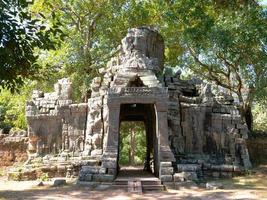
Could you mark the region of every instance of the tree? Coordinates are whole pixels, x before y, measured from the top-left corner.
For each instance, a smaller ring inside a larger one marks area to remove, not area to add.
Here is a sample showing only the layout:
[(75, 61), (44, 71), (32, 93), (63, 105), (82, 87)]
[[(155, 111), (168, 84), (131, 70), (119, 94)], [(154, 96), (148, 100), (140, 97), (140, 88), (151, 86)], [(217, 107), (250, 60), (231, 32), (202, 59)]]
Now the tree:
[(127, 165), (142, 165), (144, 162), (146, 154), (146, 139), (145, 126), (143, 122), (123, 122), (121, 123), (120, 132), (120, 164)]
[(28, 4), (26, 0), (0, 0), (0, 11), (1, 9), (0, 18), (0, 86), (13, 91), (23, 84), (23, 81), (27, 78), (32, 78), (36, 77), (39, 67), (36, 63), (38, 56), (34, 54), (34, 48), (49, 49), (53, 49), (55, 46), (55, 42), (50, 38), (61, 33), (60, 30), (52, 26), (51, 27), (45, 26), (43, 22), (39, 19), (32, 17), (28, 10)]
[(0, 95), (0, 129), (3, 129), (6, 134), (9, 130), (14, 127), (14, 128), (25, 129), (26, 131), (27, 125), (26, 119), (25, 115), (26, 105), (25, 103), (34, 86), (35, 85), (28, 84), (27, 86), (23, 86), (21, 89), (20, 93), (14, 93), (12, 94), (9, 90), (5, 89), (2, 89)]
[(162, 10), (167, 21), (168, 27), (172, 32), (176, 33), (176, 40), (179, 41), (179, 48), (183, 49), (183, 53), (179, 56), (174, 57), (172, 63), (176, 64), (180, 62), (186, 67), (190, 68), (194, 73), (227, 89), (231, 95), (236, 95), (240, 104), (240, 113), (250, 129), (252, 129), (252, 116), (251, 109), (253, 101), (256, 97), (261, 95), (266, 96), (267, 80), (267, 47), (267, 29), (266, 12), (253, 1), (203, 1), (184, 0), (165, 4), (166, 8)]
[(262, 131), (267, 132), (267, 110), (266, 101), (265, 103), (261, 102), (257, 102), (254, 106), (253, 112), (254, 118), (254, 127), (256, 131)]
[(43, 12), (47, 19), (52, 20), (52, 16), (60, 20), (62, 24), (61, 28), (67, 35), (62, 45), (65, 51), (62, 57), (64, 62), (60, 61), (56, 63), (49, 58), (51, 65), (47, 63), (50, 67), (60, 66), (61, 70), (65, 76), (71, 77), (75, 91), (75, 99), (78, 101), (86, 101), (88, 98), (88, 91), (92, 78), (98, 75), (98, 69), (106, 66), (107, 61), (118, 52), (117, 49), (121, 39), (126, 35), (127, 28), (153, 24), (158, 20), (156, 12), (152, 12), (149, 2), (145, 1), (121, 0), (113, 0), (109, 1), (105, 0), (88, 0), (84, 1), (76, 0), (71, 1), (55, 0), (36, 0), (32, 8), (32, 12)]

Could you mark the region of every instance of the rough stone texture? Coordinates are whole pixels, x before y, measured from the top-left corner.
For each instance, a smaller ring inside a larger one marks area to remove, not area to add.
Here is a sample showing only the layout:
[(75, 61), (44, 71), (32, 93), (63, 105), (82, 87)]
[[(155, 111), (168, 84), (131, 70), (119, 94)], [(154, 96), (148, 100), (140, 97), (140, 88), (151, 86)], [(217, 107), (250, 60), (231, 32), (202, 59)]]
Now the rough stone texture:
[(219, 189), (223, 189), (224, 188), (222, 183), (214, 182), (207, 182), (206, 185), (206, 189), (213, 190)]
[(87, 104), (83, 103), (79, 104), (72, 104), (71, 95), (72, 88), (71, 87), (71, 82), (67, 79), (61, 79), (54, 86), (56, 92), (50, 93), (44, 93), (40, 91), (34, 91), (32, 97), (32, 101), (27, 102), (26, 113), (29, 126), (28, 125), (29, 147), (29, 151), (31, 155), (36, 155), (55, 154), (64, 151), (68, 151), (77, 154), (81, 154), (84, 149), (84, 135), (86, 123), (87, 108)]
[(47, 163), (61, 163), (57, 169), (60, 173), (73, 174), (80, 170), (79, 181), (112, 181), (117, 174), (118, 166), (119, 125), (121, 121), (144, 121), (147, 130), (146, 163), (150, 163), (152, 151), (154, 160), (154, 173), (164, 182), (187, 180), (196, 180), (200, 175), (222, 177), (234, 173), (239, 173), (243, 169), (247, 169), (251, 166), (246, 143), (248, 128), (242, 123), (241, 118), (232, 97), (222, 92), (213, 95), (212, 86), (197, 79), (187, 80), (180, 80), (181, 70), (172, 76), (164, 75), (160, 78), (158, 74), (163, 71), (164, 43), (162, 38), (157, 32), (145, 27), (130, 29), (122, 41), (120, 54), (108, 62), (106, 68), (98, 70), (102, 77), (96, 77), (92, 80), (90, 97), (87, 104), (73, 104), (71, 99), (72, 85), (68, 79), (61, 79), (55, 86), (55, 92), (44, 94), (40, 91), (34, 91), (32, 101), (27, 102), (27, 117), (29, 124), (29, 145), (30, 159), (45, 155), (60, 155), (56, 158), (52, 156), (43, 161)]
[[(251, 167), (248, 151), (246, 145), (246, 140), (248, 137), (248, 131), (246, 126), (242, 123), (240, 115), (233, 102), (233, 98), (229, 97), (229, 95), (219, 92), (216, 97), (212, 92), (211, 85), (201, 83), (197, 85), (192, 84), (193, 81), (186, 81), (171, 77), (165, 77), (165, 84), (169, 88), (170, 98), (168, 118), (169, 122), (169, 134), (171, 139), (170, 143), (173, 151), (180, 164), (200, 164), (200, 168), (204, 170), (219, 171), (230, 171), (222, 167), (226, 165), (237, 166), (242, 166), (247, 169)], [(183, 168), (182, 171), (186, 171), (192, 166), (184, 167), (182, 165), (178, 165), (178, 171)], [(179, 107), (175, 105), (179, 103)], [(218, 168), (214, 167), (214, 163)]]
[(267, 163), (267, 133), (255, 133), (249, 137), (249, 138), (247, 142), (248, 149), (251, 160), (254, 163)]
[(8, 166), (12, 165), (16, 162), (24, 162), (26, 161), (28, 157), (27, 153), (28, 143), (28, 139), (26, 131), (18, 131), (14, 132), (12, 131), (8, 134), (0, 134), (0, 156), (1, 160), (0, 162), (0, 166)]
[(197, 181), (198, 180), (198, 176), (196, 172), (186, 172), (182, 171), (184, 172), (176, 173), (174, 175), (174, 181), (177, 182), (193, 181)]
[(66, 180), (64, 179), (55, 179), (53, 183), (53, 186), (56, 187), (66, 185)]

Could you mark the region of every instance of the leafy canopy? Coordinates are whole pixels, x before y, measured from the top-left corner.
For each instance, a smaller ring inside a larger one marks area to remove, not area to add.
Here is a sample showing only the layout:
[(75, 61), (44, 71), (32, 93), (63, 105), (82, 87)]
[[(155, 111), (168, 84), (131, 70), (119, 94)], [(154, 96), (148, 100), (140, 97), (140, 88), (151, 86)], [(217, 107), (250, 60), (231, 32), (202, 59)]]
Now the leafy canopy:
[[(117, 53), (117, 47), (129, 28), (140, 26), (153, 26), (163, 35), (165, 42), (165, 66), (174, 68), (178, 66), (183, 68), (190, 69), (195, 75), (215, 83), (227, 89), (229, 93), (236, 96), (239, 100), (243, 114), (250, 110), (254, 102), (266, 98), (267, 90), (266, 42), (267, 38), (266, 11), (254, 1), (238, 0), (227, 1), (215, 0), (200, 1), (190, 0), (166, 1), (158, 0), (154, 1), (118, 0), (35, 0), (29, 9), (24, 1), (20, 0), (14, 1), (0, 0), (1, 12), (0, 28), (1, 38), (0, 52), (1, 59), (0, 80), (2, 85), (11, 88), (21, 84), (25, 77), (43, 79), (38, 82), (38, 88), (48, 91), (58, 78), (65, 76), (72, 77), (76, 101), (86, 101), (89, 96), (88, 90), (93, 77), (99, 76), (98, 69), (105, 66), (106, 62)], [(59, 27), (66, 35), (60, 46), (54, 49), (53, 41), (57, 41), (56, 31)], [(40, 12), (44, 18), (40, 17)]]
[(50, 38), (54, 35), (60, 34), (59, 30), (54, 27), (49, 28), (42, 20), (32, 17), (28, 10), (28, 4), (26, 0), (0, 0), (0, 74), (0, 86), (8, 89), (12, 91), (22, 85), (25, 78), (36, 77), (39, 67), (36, 63), (38, 56), (34, 52), (34, 48), (51, 49), (55, 48), (55, 42)]

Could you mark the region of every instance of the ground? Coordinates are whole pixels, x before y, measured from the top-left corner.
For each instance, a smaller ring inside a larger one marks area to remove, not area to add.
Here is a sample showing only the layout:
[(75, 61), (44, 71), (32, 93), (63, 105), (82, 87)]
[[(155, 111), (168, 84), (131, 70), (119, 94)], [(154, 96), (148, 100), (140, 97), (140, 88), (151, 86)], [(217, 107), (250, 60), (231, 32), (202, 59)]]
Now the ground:
[[(51, 199), (69, 199), (73, 200), (84, 199), (119, 200), (142, 199), (146, 200), (161, 199), (168, 199), (203, 200), (226, 199), (250, 200), (254, 199), (263, 200), (267, 200), (267, 165), (262, 165), (254, 169), (253, 169), (251, 173), (245, 176), (226, 180), (217, 180), (224, 185), (224, 189), (216, 190), (208, 190), (195, 187), (191, 188), (185, 188), (178, 190), (169, 190), (165, 192), (151, 192), (140, 195), (135, 194), (131, 194), (120, 189), (112, 190), (106, 187), (79, 186), (70, 181), (67, 186), (59, 187), (52, 187), (50, 182), (44, 182), (46, 186), (36, 186), (40, 181), (21, 182), (7, 181), (3, 178), (0, 181), (0, 200), (13, 199), (30, 199), (34, 200)], [(0, 174), (3, 173), (3, 169)]]

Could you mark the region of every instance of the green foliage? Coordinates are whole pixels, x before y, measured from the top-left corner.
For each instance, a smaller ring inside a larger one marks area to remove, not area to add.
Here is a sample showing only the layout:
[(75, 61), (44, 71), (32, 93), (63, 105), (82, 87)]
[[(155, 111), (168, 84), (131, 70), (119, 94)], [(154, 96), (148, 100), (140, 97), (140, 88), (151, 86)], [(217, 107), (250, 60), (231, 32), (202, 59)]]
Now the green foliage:
[(9, 90), (3, 89), (1, 90), (0, 95), (0, 129), (4, 129), (6, 131), (10, 130), (13, 126), (14, 127), (21, 129), (26, 129), (27, 125), (26, 119), (25, 116), (25, 109), (26, 101), (31, 91), (31, 88), (29, 84), (26, 88), (26, 86), (22, 88), (21, 92), (19, 93), (12, 94)]
[(42, 57), (41, 64), (46, 70), (56, 69), (58, 76), (66, 76), (70, 77), (75, 87), (75, 92), (74, 96), (77, 101), (86, 101), (89, 87), (92, 79), (98, 75), (98, 69), (105, 66), (108, 60), (117, 53), (117, 47), (120, 43), (120, 41), (125, 35), (128, 28), (133, 27), (147, 25), (155, 25), (159, 19), (156, 5), (148, 1), (134, 1), (118, 0), (114, 1), (100, 0), (89, 0), (83, 1), (77, 0), (71, 1), (53, 0), (36, 0), (30, 10), (34, 13), (42, 12), (50, 22), (56, 19), (62, 24), (61, 28), (67, 36), (62, 44), (62, 48), (56, 50), (65, 54), (61, 54), (61, 60), (54, 60), (48, 53), (46, 57)]
[(4, 87), (12, 91), (23, 85), (25, 78), (35, 77), (39, 67), (36, 63), (38, 56), (34, 52), (34, 48), (49, 49), (55, 48), (55, 41), (51, 37), (62, 33), (54, 26), (49, 27), (45, 25), (40, 18), (32, 17), (28, 10), (28, 4), (26, 0), (0, 0), (0, 8), (1, 12), (0, 17), (0, 86)]
[(19, 172), (10, 172), (8, 178), (8, 180), (17, 181), (21, 181), (22, 179), (22, 174)]
[(123, 122), (121, 123), (120, 132), (120, 158), (119, 163), (123, 165), (141, 165), (144, 163), (146, 152), (146, 138), (145, 127), (143, 122)]
[(170, 56), (169, 64), (174, 66), (178, 64), (191, 69), (197, 75), (205, 79), (213, 82), (227, 89), (232, 94), (237, 96), (241, 105), (240, 110), (250, 128), (250, 120), (249, 115), (253, 100), (267, 95), (266, 91), (267, 85), (267, 58), (266, 54), (267, 36), (267, 26), (266, 13), (261, 6), (254, 2), (248, 1), (207, 1), (179, 0), (171, 3), (167, 1), (162, 10), (166, 20), (168, 32), (173, 32), (172, 40), (176, 40), (184, 51), (180, 55), (175, 53), (176, 56)]
[(256, 104), (255, 105), (253, 110), (254, 120), (254, 126), (255, 130), (262, 131), (263, 131), (267, 132), (267, 108), (266, 103), (258, 103)]
[(49, 175), (48, 173), (42, 173), (40, 177), (38, 178), (42, 181), (49, 181), (50, 180)]
[[(182, 77), (194, 74), (222, 86), (237, 96), (244, 110), (249, 109), (255, 100), (259, 101), (266, 98), (267, 92), (267, 67), (266, 44), (267, 38), (266, 11), (254, 1), (226, 1), (214, 0), (200, 1), (190, 0), (166, 1), (106, 0), (74, 0), (70, 1), (60, 0), (37, 0), (29, 7), (24, 0), (13, 1), (0, 0), (0, 8), (2, 12), (0, 18), (0, 84), (10, 89), (22, 84), (26, 77), (34, 78), (38, 81), (30, 84), (46, 92), (51, 91), (56, 80), (63, 77), (70, 77), (73, 83), (75, 100), (79, 102), (87, 100), (91, 81), (95, 76), (99, 76), (98, 69), (104, 67), (109, 59), (118, 53), (117, 47), (129, 28), (141, 26), (150, 26), (156, 29), (163, 35), (165, 42), (165, 63), (166, 67), (183, 69)], [(7, 106), (2, 103), (0, 109), (2, 121), (9, 126), (14, 126), (12, 120), (7, 121), (6, 113), (13, 115), (15, 111), (7, 111)], [(27, 22), (25, 27), (19, 26), (22, 22)], [(59, 40), (61, 45), (55, 45)], [(19, 18), (12, 18), (15, 14)], [(32, 30), (26, 33), (26, 29)], [(19, 126), (23, 127), (21, 121)]]

